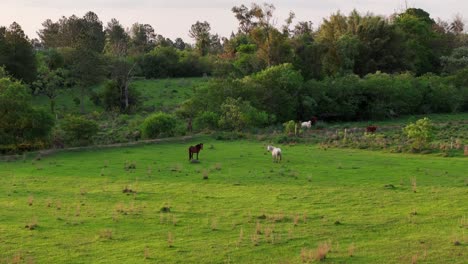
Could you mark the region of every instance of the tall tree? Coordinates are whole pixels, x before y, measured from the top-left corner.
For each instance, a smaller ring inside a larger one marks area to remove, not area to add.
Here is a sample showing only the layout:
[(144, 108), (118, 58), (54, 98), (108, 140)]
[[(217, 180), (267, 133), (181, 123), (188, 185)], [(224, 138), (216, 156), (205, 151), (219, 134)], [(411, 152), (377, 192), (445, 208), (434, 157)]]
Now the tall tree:
[(395, 24), (399, 30), (403, 33), (404, 39), (403, 47), (405, 54), (405, 63), (407, 68), (419, 75), (430, 72), (437, 73), (440, 69), (440, 63), (439, 58), (442, 54), (439, 48), (434, 46), (440, 38), (440, 34), (435, 30), (435, 22), (426, 11), (421, 9), (411, 8), (400, 14), (396, 18)]
[(34, 51), (32, 45), (19, 24), (15, 22), (13, 22), (8, 29), (4, 28), (0, 28), (0, 66), (4, 66), (7, 71), (14, 77), (29, 83), (35, 79), (36, 73), (36, 64)]
[(114, 18), (109, 21), (105, 30), (106, 37), (105, 46), (105, 52), (112, 55), (117, 56), (124, 56), (127, 54), (129, 46), (129, 37), (127, 33), (123, 27), (119, 22), (119, 21)]
[(101, 81), (105, 73), (105, 71), (102, 58), (100, 54), (91, 50), (79, 48), (72, 52), (72, 65), (70, 65), (70, 70), (71, 76), (75, 85), (80, 91), (80, 108), (82, 113), (86, 112), (85, 111), (84, 106), (85, 95), (88, 93), (91, 86)]
[(81, 22), (81, 29), (79, 37), (79, 46), (83, 48), (89, 49), (99, 53), (103, 51), (105, 44), (105, 33), (103, 29), (103, 25), (96, 13), (89, 11), (84, 15), (82, 19), (78, 20)]
[(156, 35), (154, 30), (152, 26), (148, 24), (142, 24), (136, 23), (132, 25), (129, 33), (130, 37), (131, 49), (130, 51), (131, 55), (141, 55), (153, 49), (155, 45), (155, 41)]
[(212, 38), (210, 32), (211, 28), (209, 23), (206, 21), (202, 22), (198, 21), (196, 23), (192, 25), (190, 30), (189, 31), (189, 36), (195, 40), (196, 44), (196, 48), (200, 55), (203, 56), (207, 55), (209, 51), (211, 44)]
[(451, 24), (450, 25), (450, 29), (455, 35), (459, 35), (462, 33), (463, 33), (465, 25), (463, 21), (463, 19), (461, 15), (457, 14), (454, 18)]
[(25, 84), (5, 75), (4, 71), (0, 66), (0, 145), (8, 145), (12, 144), (16, 146), (22, 143), (34, 144), (38, 140), (47, 141), (47, 138), (53, 126), (54, 122), (51, 116), (44, 111), (32, 108), (30, 100), (31, 96), (29, 90)]
[(102, 52), (105, 44), (105, 34), (103, 30), (103, 26), (97, 15), (89, 10), (82, 18), (73, 15), (68, 18), (64, 16), (56, 22), (48, 19), (42, 24), (43, 29), (39, 30), (38, 33), (39, 37), (46, 48), (51, 48), (66, 47), (77, 48), (79, 47), (92, 50), (96, 52)]

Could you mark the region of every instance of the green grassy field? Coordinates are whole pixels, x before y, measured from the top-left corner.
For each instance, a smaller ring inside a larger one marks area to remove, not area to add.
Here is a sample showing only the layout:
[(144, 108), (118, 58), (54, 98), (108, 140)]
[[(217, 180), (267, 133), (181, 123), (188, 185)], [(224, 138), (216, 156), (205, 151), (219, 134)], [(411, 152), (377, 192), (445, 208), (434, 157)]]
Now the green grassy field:
[[(135, 88), (140, 93), (142, 101), (142, 107), (145, 108), (150, 107), (156, 110), (173, 111), (178, 105), (192, 96), (196, 86), (203, 85), (207, 80), (206, 78), (173, 78), (171, 79), (160, 79), (154, 80), (138, 79), (132, 82), (131, 86)], [(61, 92), (56, 100), (56, 108), (61, 114), (72, 113), (80, 113), (80, 105), (73, 102), (73, 98), (80, 98), (79, 90), (69, 89)], [(49, 99), (43, 95), (33, 96), (33, 103), (34, 105), (49, 109), (50, 105)], [(86, 112), (99, 111), (105, 110), (101, 106), (97, 106), (92, 103), (87, 95), (85, 98), (85, 108)], [(103, 88), (103, 84), (90, 88), (95, 92), (100, 92)]]
[[(466, 263), (467, 254), (468, 202), (468, 165), (466, 157), (444, 158), (431, 155), (393, 154), (358, 150), (338, 149), (321, 150), (315, 145), (283, 145), (284, 160), (279, 164), (273, 164), (263, 142), (245, 141), (220, 141), (204, 138), (193, 142), (163, 143), (133, 147), (60, 153), (37, 160), (28, 159), (0, 164), (0, 263), (20, 262), (53, 263), (299, 263), (311, 261), (319, 244), (327, 243), (330, 248), (324, 263), (410, 263), (417, 258), (417, 263)], [(188, 163), (187, 146), (204, 140), (205, 149), (201, 151), (199, 164)], [(130, 164), (137, 168), (124, 170)]]

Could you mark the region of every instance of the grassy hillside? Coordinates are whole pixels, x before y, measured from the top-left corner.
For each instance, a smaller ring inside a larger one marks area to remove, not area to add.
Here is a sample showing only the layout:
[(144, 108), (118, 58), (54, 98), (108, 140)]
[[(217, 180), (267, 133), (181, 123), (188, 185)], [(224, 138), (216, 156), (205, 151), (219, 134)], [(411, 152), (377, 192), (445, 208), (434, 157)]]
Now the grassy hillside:
[[(325, 243), (331, 248), (324, 263), (408, 263), (417, 258), (417, 263), (465, 263), (468, 240), (466, 236), (468, 206), (466, 199), (468, 164), (466, 158), (444, 158), (427, 155), (388, 154), (358, 150), (334, 149), (322, 150), (314, 145), (281, 145), (285, 157), (281, 164), (273, 164), (262, 142), (238, 141), (225, 142), (200, 139), (192, 142), (168, 143), (125, 148), (62, 153), (36, 160), (0, 163), (0, 263), (22, 260), (38, 263), (234, 263), (302, 263), (311, 259), (319, 245)], [(187, 146), (204, 140), (205, 148), (200, 154), (200, 164), (188, 164)]]
[[(141, 93), (143, 104), (143, 108), (150, 110), (155, 110), (172, 111), (182, 102), (190, 98), (193, 93), (195, 87), (202, 84), (208, 80), (204, 78), (174, 78), (172, 79), (160, 79), (154, 80), (138, 79), (132, 82), (130, 85)], [(80, 113), (80, 106), (74, 102), (74, 98), (80, 98), (80, 94), (78, 90), (70, 89), (62, 91), (56, 100), (56, 108), (60, 114), (69, 113)], [(49, 108), (49, 100), (46, 96), (40, 95), (34, 97), (33, 103), (38, 106)], [(102, 107), (96, 106), (90, 100), (89, 96), (86, 96), (85, 101), (85, 108), (86, 112), (99, 111), (103, 111)], [(98, 93), (103, 89), (103, 85), (98, 85), (92, 88), (93, 91)]]

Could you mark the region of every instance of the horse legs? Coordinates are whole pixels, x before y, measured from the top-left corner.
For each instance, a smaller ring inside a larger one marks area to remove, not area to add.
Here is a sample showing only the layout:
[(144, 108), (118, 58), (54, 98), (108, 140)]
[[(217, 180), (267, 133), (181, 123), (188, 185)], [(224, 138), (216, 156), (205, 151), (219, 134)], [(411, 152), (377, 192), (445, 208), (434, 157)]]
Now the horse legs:
[(198, 156), (199, 152), (197, 152), (197, 159), (198, 161)]
[(189, 151), (189, 160), (193, 159), (192, 158), (192, 154), (190, 150)]

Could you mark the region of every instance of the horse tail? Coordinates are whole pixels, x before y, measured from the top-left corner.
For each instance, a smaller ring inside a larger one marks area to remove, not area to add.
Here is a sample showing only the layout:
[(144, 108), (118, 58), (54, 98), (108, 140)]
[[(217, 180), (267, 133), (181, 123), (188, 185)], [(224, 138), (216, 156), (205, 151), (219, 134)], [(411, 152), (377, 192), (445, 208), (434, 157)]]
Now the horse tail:
[(188, 149), (189, 155), (189, 161), (191, 158), (191, 152), (190, 148)]

